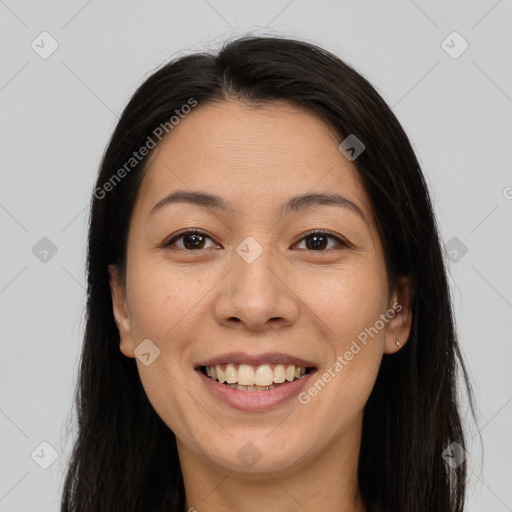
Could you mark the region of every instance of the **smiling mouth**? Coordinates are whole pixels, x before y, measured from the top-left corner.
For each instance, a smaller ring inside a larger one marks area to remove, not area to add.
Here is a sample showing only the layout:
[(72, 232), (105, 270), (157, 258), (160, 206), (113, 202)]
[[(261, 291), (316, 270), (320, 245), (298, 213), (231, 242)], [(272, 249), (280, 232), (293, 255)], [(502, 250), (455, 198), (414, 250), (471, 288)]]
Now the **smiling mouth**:
[(202, 373), (209, 378), (219, 383), (240, 391), (268, 391), (301, 379), (316, 369), (314, 367), (310, 367), (280, 364), (266, 364), (257, 366), (253, 366), (246, 364), (229, 364), (210, 366), (202, 366), (199, 368)]

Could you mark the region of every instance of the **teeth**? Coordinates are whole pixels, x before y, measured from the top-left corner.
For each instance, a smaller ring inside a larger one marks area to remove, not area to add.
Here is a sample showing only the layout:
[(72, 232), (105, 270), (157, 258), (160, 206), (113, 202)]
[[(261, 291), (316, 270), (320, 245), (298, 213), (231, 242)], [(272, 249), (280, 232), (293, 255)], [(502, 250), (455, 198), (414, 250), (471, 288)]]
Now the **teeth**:
[(286, 379), (286, 374), (284, 365), (281, 364), (277, 364), (274, 370), (274, 382), (277, 383), (283, 383)]
[(245, 385), (249, 386), (255, 384), (255, 376), (253, 368), (251, 366), (243, 364), (239, 366), (238, 375), (237, 381), (239, 385)]
[(234, 389), (253, 390), (260, 390), (264, 388), (274, 389), (274, 384), (281, 384), (286, 381), (291, 382), (304, 376), (306, 372), (306, 368), (293, 365), (276, 364), (274, 369), (268, 364), (260, 365), (255, 371), (251, 365), (245, 364), (235, 365), (229, 362), (223, 370), (222, 365), (217, 365), (213, 367), (206, 367), (206, 374), (211, 378), (221, 383), (225, 383)]
[(246, 386), (235, 384), (229, 384), (230, 387), (234, 389), (245, 391), (267, 391), (275, 388), (275, 386), (274, 385), (266, 386)]
[(228, 364), (225, 371), (224, 375), (227, 383), (232, 384), (237, 382), (238, 380), (238, 375), (234, 365), (230, 364)]
[(219, 365), (218, 364), (215, 368), (217, 376), (217, 380), (221, 383), (224, 383), (225, 381), (224, 371), (223, 371)]
[(269, 365), (258, 366), (258, 369), (255, 374), (254, 379), (254, 384), (260, 386), (268, 386), (273, 383), (274, 379), (273, 371)]

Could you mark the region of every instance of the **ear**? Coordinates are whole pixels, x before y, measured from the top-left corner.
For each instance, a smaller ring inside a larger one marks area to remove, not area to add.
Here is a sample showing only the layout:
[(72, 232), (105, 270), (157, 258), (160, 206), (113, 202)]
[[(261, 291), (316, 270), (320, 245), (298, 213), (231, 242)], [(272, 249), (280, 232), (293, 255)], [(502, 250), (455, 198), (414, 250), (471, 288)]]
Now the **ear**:
[(120, 336), (120, 349), (123, 354), (128, 357), (134, 357), (134, 348), (133, 339), (131, 333), (129, 317), (126, 296), (126, 291), (124, 283), (117, 265), (112, 264), (108, 266), (109, 277), (110, 276), (109, 282), (112, 300), (113, 310), (115, 322)]
[[(389, 309), (396, 312), (387, 325), (384, 353), (388, 354), (392, 354), (398, 351), (407, 343), (410, 333), (412, 325), (412, 305), (414, 294), (414, 286), (411, 277), (400, 275), (398, 278), (390, 300)], [(397, 339), (402, 347), (399, 347), (396, 343)]]

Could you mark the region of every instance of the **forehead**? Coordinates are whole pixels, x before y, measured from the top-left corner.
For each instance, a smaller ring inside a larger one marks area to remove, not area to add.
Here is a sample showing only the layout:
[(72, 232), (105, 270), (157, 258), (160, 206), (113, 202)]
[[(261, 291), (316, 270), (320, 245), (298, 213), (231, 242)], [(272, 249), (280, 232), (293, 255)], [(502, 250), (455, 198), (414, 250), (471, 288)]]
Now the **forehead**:
[(355, 166), (339, 150), (340, 137), (329, 124), (316, 115), (285, 101), (275, 101), (263, 104), (249, 105), (233, 101), (200, 104), (180, 121), (153, 151), (139, 193), (140, 206), (149, 211), (159, 199), (176, 189), (202, 190), (227, 198), (237, 211), (258, 209), (258, 205), (268, 208), (270, 203), (281, 204), (290, 196), (310, 192), (339, 193), (356, 203), (371, 218), (368, 200)]

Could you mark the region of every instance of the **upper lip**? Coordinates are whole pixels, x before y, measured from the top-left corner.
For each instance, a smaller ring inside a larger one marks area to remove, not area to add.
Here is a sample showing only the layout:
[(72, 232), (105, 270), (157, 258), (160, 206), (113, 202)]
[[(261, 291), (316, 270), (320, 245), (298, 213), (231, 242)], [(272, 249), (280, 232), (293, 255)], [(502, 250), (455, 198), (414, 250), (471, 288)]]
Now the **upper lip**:
[(220, 365), (228, 363), (237, 364), (248, 364), (254, 366), (259, 366), (265, 364), (284, 364), (291, 365), (314, 368), (317, 366), (314, 363), (295, 356), (283, 353), (275, 352), (259, 354), (249, 354), (241, 352), (232, 352), (218, 355), (210, 358), (196, 365), (196, 369), (202, 366), (210, 366)]

